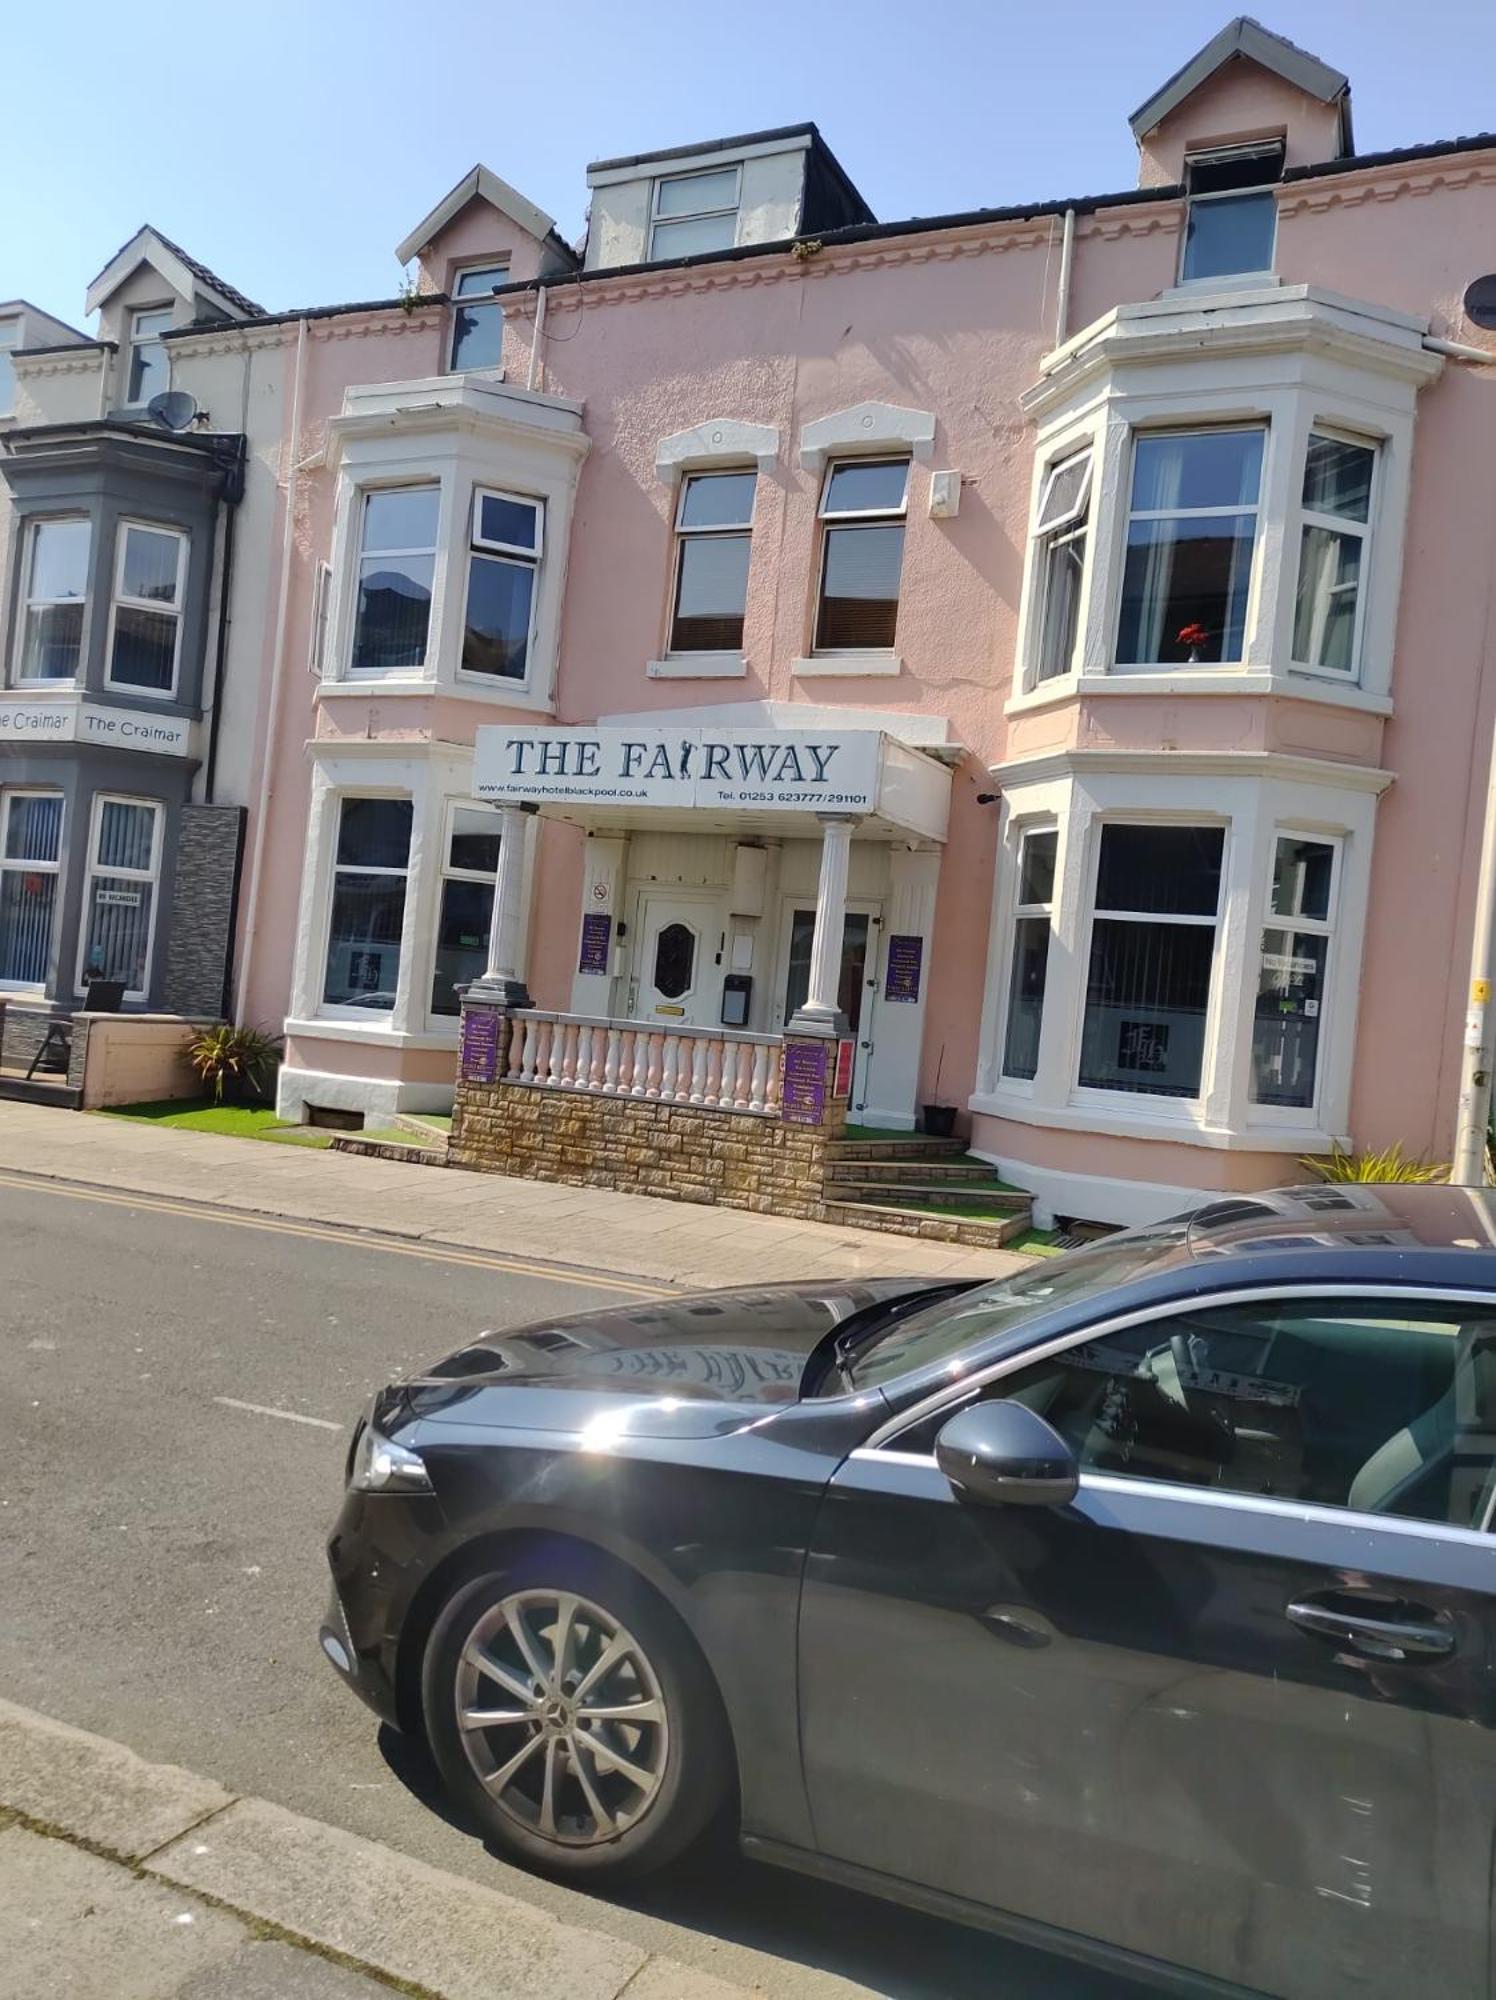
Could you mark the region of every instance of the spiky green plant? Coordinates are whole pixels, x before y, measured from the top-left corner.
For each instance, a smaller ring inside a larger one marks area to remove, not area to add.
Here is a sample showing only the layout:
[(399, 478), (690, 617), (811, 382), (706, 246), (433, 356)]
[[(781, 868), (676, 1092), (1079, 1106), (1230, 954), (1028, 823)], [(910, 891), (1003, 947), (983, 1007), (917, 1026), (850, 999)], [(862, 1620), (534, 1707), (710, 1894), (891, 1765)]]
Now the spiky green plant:
[(1406, 1156), (1399, 1142), (1379, 1150), (1351, 1152), (1336, 1146), (1328, 1158), (1303, 1158), (1300, 1164), (1325, 1182), (1394, 1183), (1438, 1183), (1446, 1181), (1450, 1171), (1448, 1165)]
[(188, 1045), (188, 1058), (204, 1083), (211, 1085), (214, 1104), (222, 1104), (226, 1090), (241, 1101), (265, 1096), (265, 1086), (280, 1054), (280, 1042), (260, 1030), (223, 1023), (197, 1031)]

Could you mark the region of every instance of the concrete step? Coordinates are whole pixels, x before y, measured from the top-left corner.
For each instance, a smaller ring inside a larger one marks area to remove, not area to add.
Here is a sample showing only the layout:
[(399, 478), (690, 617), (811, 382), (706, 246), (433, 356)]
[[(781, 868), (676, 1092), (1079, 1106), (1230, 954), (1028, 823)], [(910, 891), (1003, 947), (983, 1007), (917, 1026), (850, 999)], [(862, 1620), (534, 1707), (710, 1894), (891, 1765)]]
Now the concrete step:
[(891, 1132), (886, 1140), (869, 1140), (861, 1138), (845, 1138), (830, 1142), (830, 1156), (836, 1160), (886, 1161), (923, 1159), (962, 1160), (966, 1154), (966, 1143), (959, 1138), (939, 1139), (913, 1134), (904, 1135)]
[(826, 1222), (926, 1240), (990, 1249), (1003, 1247), (1032, 1226), (1028, 1208), (1006, 1220), (978, 1220), (866, 1201), (829, 1202), (824, 1210)]
[(0, 1099), (61, 1108), (79, 1109), (82, 1101), (82, 1089), (70, 1086), (59, 1078), (50, 1078), (39, 1074), (35, 1079), (27, 1080), (22, 1072), (0, 1074)]
[(444, 1151), (449, 1143), (450, 1129), (433, 1124), (418, 1114), (396, 1114), (388, 1119), (388, 1130), (406, 1133), (435, 1150)]
[(383, 1138), (365, 1138), (362, 1134), (337, 1132), (331, 1139), (331, 1150), (360, 1155), (371, 1158), (421, 1165), (446, 1165), (447, 1152), (445, 1145), (424, 1145), (413, 1140), (409, 1143)]
[(981, 1180), (975, 1182), (907, 1181), (888, 1182), (874, 1178), (863, 1180), (837, 1180), (832, 1184), (835, 1198), (841, 1201), (873, 1202), (898, 1207), (909, 1201), (947, 1203), (1000, 1209), (1006, 1214), (1030, 1213), (1032, 1203), (1028, 1194)]
[(966, 1183), (993, 1184), (993, 1170), (989, 1164), (980, 1160), (916, 1157), (911, 1159), (873, 1160), (835, 1158), (827, 1166), (827, 1181), (842, 1184), (875, 1182), (891, 1186), (937, 1182), (954, 1186)]

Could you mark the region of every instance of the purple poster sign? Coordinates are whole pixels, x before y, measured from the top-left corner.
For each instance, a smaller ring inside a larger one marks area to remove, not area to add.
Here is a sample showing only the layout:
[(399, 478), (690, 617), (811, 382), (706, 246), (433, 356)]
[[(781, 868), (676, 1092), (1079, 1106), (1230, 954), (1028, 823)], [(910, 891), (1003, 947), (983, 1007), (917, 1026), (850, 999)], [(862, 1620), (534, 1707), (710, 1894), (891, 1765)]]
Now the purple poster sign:
[(828, 1047), (823, 1043), (806, 1041), (788, 1044), (783, 1051), (781, 1113), (782, 1122), (818, 1125), (824, 1123), (827, 1089)]
[(584, 974), (606, 974), (609, 968), (608, 964), (611, 939), (612, 919), (608, 913), (585, 913), (582, 918), (578, 972)]
[(918, 1002), (920, 995), (924, 938), (917, 934), (891, 934), (888, 941), (884, 999), (891, 1002)]
[(464, 1011), (462, 1021), (460, 1064), (462, 1081), (474, 1083), (492, 1084), (497, 1078), (499, 1021), (497, 1013), (486, 1009)]

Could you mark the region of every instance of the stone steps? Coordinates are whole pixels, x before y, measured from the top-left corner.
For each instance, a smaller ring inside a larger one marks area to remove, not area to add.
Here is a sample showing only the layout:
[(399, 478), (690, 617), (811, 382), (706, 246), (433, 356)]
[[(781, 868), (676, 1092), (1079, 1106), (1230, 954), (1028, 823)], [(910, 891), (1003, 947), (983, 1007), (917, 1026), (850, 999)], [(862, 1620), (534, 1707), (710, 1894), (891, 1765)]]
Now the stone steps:
[(829, 1157), (836, 1162), (962, 1160), (966, 1159), (966, 1143), (959, 1138), (941, 1139), (912, 1134), (903, 1135), (891, 1132), (886, 1140), (869, 1140), (861, 1138), (842, 1138), (831, 1141), (828, 1148)]
[(1032, 1201), (1027, 1194), (1000, 1186), (988, 1178), (969, 1182), (854, 1180), (837, 1180), (828, 1187), (828, 1194), (839, 1201), (877, 1204), (900, 1207), (908, 1201), (949, 1203), (999, 1209), (1005, 1214), (1029, 1215)]
[(0, 1073), (0, 1099), (61, 1108), (79, 1109), (82, 1102), (82, 1090), (59, 1079), (42, 1076), (28, 1080), (22, 1070), (14, 1073)]
[(967, 1183), (996, 1187), (991, 1166), (979, 1160), (916, 1157), (912, 1159), (879, 1160), (835, 1159), (828, 1165), (826, 1178), (829, 1185), (878, 1184), (892, 1186), (939, 1183), (943, 1186), (956, 1187)]
[(1010, 1218), (983, 1220), (900, 1207), (882, 1202), (861, 1200), (828, 1202), (823, 1215), (827, 1223), (976, 1248), (1001, 1248), (1032, 1226), (1027, 1204)]
[(386, 1138), (365, 1138), (362, 1134), (338, 1132), (331, 1138), (331, 1149), (377, 1159), (420, 1165), (447, 1165), (447, 1149), (443, 1144), (427, 1145), (413, 1141), (406, 1143)]

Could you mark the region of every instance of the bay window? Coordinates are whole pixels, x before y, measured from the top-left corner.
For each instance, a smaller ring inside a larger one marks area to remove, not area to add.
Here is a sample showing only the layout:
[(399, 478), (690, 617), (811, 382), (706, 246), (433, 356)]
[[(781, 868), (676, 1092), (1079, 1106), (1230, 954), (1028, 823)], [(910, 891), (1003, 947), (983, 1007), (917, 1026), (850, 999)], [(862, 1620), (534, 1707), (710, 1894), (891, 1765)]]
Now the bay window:
[(122, 521), (118, 532), (107, 671), (108, 685), (170, 696), (176, 685), (182, 604), (188, 547), (188, 536), (172, 529)]
[(1266, 427), (1256, 426), (1138, 434), (1135, 439), (1117, 656), (1119, 667), (1235, 663), (1242, 660), (1257, 527)]
[(1039, 544), (1035, 582), (1040, 621), (1034, 678), (1042, 682), (1076, 670), (1080, 604), (1088, 538), (1093, 455), (1089, 446), (1049, 468), (1041, 494), (1035, 529)]
[(1020, 842), (1011, 965), (1001, 1073), (1010, 1078), (1032, 1080), (1036, 1074), (1052, 922), (1058, 833), (1054, 828), (1025, 831)]
[(167, 349), (161, 337), (173, 324), (173, 308), (167, 307), (138, 309), (131, 316), (127, 363), (127, 383), (126, 404), (131, 407), (145, 405), (155, 396), (168, 390), (170, 385), (170, 363)]
[(1252, 1047), (1251, 1099), (1254, 1103), (1308, 1109), (1316, 1102), (1319, 1044), (1335, 898), (1338, 846), (1328, 840), (1281, 833), (1275, 839), (1267, 922), (1262, 933)]
[(432, 602), (440, 509), (440, 486), (433, 484), (369, 490), (362, 497), (351, 666), (353, 672), (388, 673), (423, 667), (425, 661)]
[(453, 324), (450, 365), (454, 372), (498, 368), (502, 363), (503, 309), (494, 292), (509, 279), (508, 265), (502, 264), (469, 268), (458, 272), (453, 290)]
[(460, 1015), (459, 988), (482, 976), (486, 968), (500, 840), (499, 813), (488, 807), (460, 805), (452, 807), (444, 854), (430, 1011), (433, 1016), (455, 1019)]
[(409, 798), (346, 797), (341, 801), (323, 985), (324, 1005), (388, 1013), (393, 1011), (398, 993), (414, 808)]
[(909, 459), (835, 461), (827, 469), (819, 511), (823, 526), (815, 650), (822, 653), (888, 651), (894, 646), (904, 539)]
[(149, 983), (161, 860), (163, 808), (155, 802), (98, 794), (94, 803), (83, 904), (83, 922), (78, 973), (78, 990), (85, 991), (91, 980), (121, 981), (129, 998), (144, 999)]
[(56, 909), (63, 805), (61, 792), (27, 792), (16, 790), (0, 795), (0, 988), (42, 988), (47, 981)]
[(755, 472), (738, 470), (688, 475), (682, 483), (676, 517), (676, 571), (669, 645), (670, 652), (738, 651), (742, 648), (751, 544), (751, 526), (756, 484)]
[(543, 543), (543, 505), (537, 500), (478, 488), (474, 493), (461, 669), (467, 673), (523, 681), (528, 671), (537, 575)]
[(1346, 675), (1353, 674), (1357, 666), (1362, 578), (1366, 574), (1375, 448), (1318, 431), (1309, 438), (1302, 492), (1302, 524), (1292, 658), (1296, 664)]
[(23, 681), (71, 681), (77, 677), (80, 664), (91, 535), (90, 523), (87, 519), (68, 518), (36, 521), (30, 529), (26, 563), (20, 652), (16, 677)]
[(1211, 995), (1224, 847), (1223, 827), (1109, 823), (1101, 827), (1078, 1080), (1082, 1086), (1114, 1092), (1182, 1098), (1199, 1096)]

